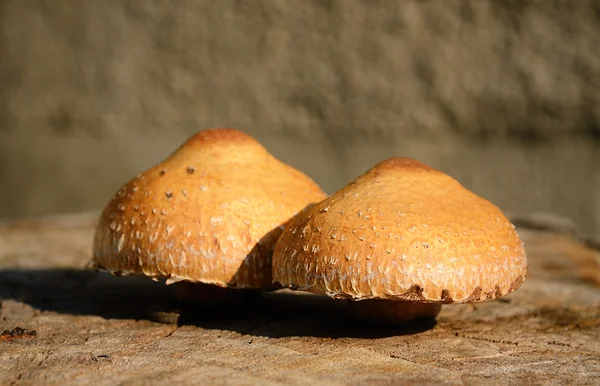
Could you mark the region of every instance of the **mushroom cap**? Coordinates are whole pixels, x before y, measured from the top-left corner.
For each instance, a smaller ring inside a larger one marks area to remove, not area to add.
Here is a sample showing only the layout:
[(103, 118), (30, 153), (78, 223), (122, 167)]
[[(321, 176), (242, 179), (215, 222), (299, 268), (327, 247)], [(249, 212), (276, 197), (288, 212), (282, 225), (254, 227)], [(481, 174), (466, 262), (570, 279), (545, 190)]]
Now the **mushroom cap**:
[(513, 226), (495, 205), (471, 192), (450, 176), (410, 158), (392, 158), (377, 165), (328, 198), (302, 211), (288, 225), (277, 242), (273, 257), (273, 279), (286, 287), (296, 288), (337, 298), (362, 299), (392, 299), (428, 303), (461, 303), (491, 300), (511, 293), (521, 285), (527, 274), (527, 260), (523, 244)]
[(142, 274), (156, 279), (166, 278), (168, 283), (186, 281), (218, 285), (222, 287), (261, 288), (272, 286), (271, 269), (271, 258), (274, 245), (286, 222), (308, 204), (322, 200), (326, 195), (308, 176), (276, 159), (252, 137), (236, 129), (210, 129), (199, 132), (190, 138), (167, 159), (132, 179), (115, 194), (102, 213), (95, 233), (91, 266), (118, 274)]

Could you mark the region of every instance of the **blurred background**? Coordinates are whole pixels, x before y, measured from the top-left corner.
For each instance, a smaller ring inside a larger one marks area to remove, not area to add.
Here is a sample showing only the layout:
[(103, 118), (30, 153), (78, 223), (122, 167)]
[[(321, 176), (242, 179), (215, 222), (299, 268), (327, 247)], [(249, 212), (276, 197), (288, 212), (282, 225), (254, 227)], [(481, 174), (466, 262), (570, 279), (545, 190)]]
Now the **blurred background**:
[(570, 218), (585, 234), (600, 235), (600, 1), (373, 0), (159, 1), (88, 1), (0, 0), (0, 220), (99, 209), (126, 180), (163, 159), (193, 133), (207, 127), (237, 127), (258, 138), (275, 156), (305, 172), (330, 193), (386, 157), (412, 156), (448, 173), (507, 212), (519, 214), (550, 213)]

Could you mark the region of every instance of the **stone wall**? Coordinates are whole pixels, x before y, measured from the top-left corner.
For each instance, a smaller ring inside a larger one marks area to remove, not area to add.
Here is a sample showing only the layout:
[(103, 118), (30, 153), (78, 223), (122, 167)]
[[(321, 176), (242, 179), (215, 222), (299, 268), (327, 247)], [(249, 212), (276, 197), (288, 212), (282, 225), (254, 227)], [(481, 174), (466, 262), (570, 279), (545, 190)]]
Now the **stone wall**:
[(330, 193), (383, 158), (402, 155), (416, 157), (455, 176), (460, 182), (510, 212), (524, 214), (541, 211), (571, 217), (587, 234), (600, 232), (600, 1), (481, 1), (373, 1), (190, 1), (87, 1), (0, 0), (0, 217), (20, 217), (101, 207), (113, 192), (131, 176), (159, 161), (197, 129), (215, 126), (239, 127), (254, 135), (277, 156), (310, 174)]

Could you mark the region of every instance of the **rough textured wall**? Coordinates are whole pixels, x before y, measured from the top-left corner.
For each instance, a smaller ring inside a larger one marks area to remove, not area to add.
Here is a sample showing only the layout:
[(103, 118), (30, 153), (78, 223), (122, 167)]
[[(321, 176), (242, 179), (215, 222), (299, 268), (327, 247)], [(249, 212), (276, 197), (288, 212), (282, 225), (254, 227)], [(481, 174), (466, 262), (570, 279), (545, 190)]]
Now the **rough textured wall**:
[(588, 233), (600, 233), (600, 37), (600, 1), (457, 1), (453, 0), (423, 1), (110, 1), (94, 2), (23, 0), (0, 0), (0, 217), (24, 216), (101, 207), (113, 192), (132, 175), (159, 161), (196, 130), (213, 126), (234, 126), (252, 133), (276, 155), (308, 173), (330, 193), (383, 158), (396, 155), (414, 156), (457, 177), (463, 184), (509, 211), (521, 213), (547, 211), (571, 217)]

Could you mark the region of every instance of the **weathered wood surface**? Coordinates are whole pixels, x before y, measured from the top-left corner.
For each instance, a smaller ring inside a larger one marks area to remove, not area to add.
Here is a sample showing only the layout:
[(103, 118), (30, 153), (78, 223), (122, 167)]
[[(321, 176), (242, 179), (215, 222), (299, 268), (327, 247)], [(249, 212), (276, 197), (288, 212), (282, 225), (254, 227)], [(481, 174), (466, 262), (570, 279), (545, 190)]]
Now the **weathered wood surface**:
[(600, 253), (584, 246), (571, 237), (547, 231), (518, 229), (526, 244), (530, 262), (530, 276), (522, 287), (504, 300), (475, 305), (445, 306), (437, 323), (415, 324), (396, 329), (374, 328), (354, 324), (346, 317), (344, 303), (310, 295), (287, 292), (265, 296), (254, 308), (229, 312), (217, 311), (193, 314), (177, 312), (169, 287), (139, 278), (120, 278), (83, 270), (90, 254), (94, 214), (82, 215), (0, 225), (0, 331), (21, 328), (37, 331), (35, 335), (16, 336), (6, 335), (0, 341), (0, 384), (157, 384), (165, 382), (215, 384), (412, 384), (416, 382), (434, 384), (524, 383), (600, 384)]

